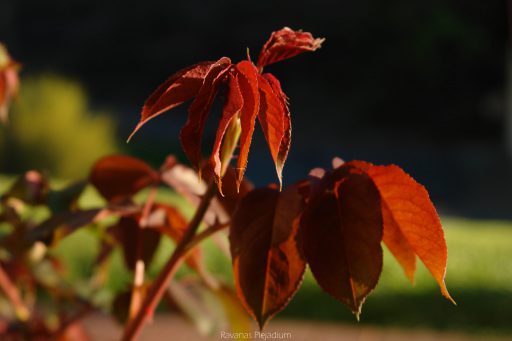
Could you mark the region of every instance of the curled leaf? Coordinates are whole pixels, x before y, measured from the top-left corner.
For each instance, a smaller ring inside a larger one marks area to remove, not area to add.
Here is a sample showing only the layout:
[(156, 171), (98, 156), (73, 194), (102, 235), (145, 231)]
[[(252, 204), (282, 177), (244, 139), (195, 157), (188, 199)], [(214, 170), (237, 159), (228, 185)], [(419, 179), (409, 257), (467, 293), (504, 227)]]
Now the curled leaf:
[(257, 64), (260, 68), (273, 63), (286, 59), (291, 58), (303, 52), (314, 51), (319, 48), (325, 39), (321, 38), (313, 38), (310, 32), (295, 31), (285, 26), (283, 29), (273, 32), (268, 40), (263, 47), (260, 53)]

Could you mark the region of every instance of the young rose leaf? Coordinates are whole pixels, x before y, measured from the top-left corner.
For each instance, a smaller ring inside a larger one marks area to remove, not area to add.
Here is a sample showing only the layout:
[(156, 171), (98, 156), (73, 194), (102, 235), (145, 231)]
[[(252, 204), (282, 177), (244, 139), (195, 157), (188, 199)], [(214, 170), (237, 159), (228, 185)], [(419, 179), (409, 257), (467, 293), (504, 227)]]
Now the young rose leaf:
[(121, 217), (116, 225), (111, 227), (110, 231), (119, 243), (123, 252), (125, 263), (128, 269), (134, 271), (138, 259), (141, 259), (148, 268), (159, 244), (161, 235), (158, 231), (148, 228), (141, 228), (139, 225), (140, 215), (133, 215), (129, 216)]
[(221, 158), (221, 146), (226, 130), (233, 119), (237, 120), (244, 103), (238, 80), (238, 76), (231, 74), (229, 74), (227, 97), (224, 104), (222, 116), (217, 129), (216, 137), (210, 161), (212, 165), (213, 171), (220, 193), (222, 193), (222, 184), (221, 175), (223, 166)]
[(447, 249), (443, 231), (438, 214), (429, 197), (427, 190), (410, 176), (397, 166), (393, 165), (387, 166), (377, 166), (364, 162), (349, 162), (360, 168), (364, 169), (374, 182), (380, 193), (384, 223), (384, 230), (383, 241), (403, 268), (407, 277), (413, 282), (415, 269), (415, 254), (419, 257), (439, 285), (442, 293), (446, 298), (455, 303), (449, 294), (444, 281), (447, 261)]
[(146, 187), (159, 182), (159, 174), (143, 161), (132, 157), (120, 155), (114, 155), (101, 158), (95, 163), (90, 174), (90, 181), (104, 198), (110, 201), (132, 196), (142, 189)]
[(263, 47), (260, 53), (257, 64), (260, 68), (279, 61), (293, 57), (303, 52), (314, 51), (319, 48), (325, 39), (321, 38), (313, 38), (310, 32), (295, 31), (285, 26), (283, 29), (273, 32), (268, 40)]
[(259, 73), (255, 66), (250, 61), (242, 61), (236, 65), (240, 88), (243, 98), (243, 105), (241, 113), (241, 122), (240, 151), (237, 162), (237, 187), (239, 188), (247, 166), (248, 156), (254, 130), (255, 121), (259, 111), (260, 103), (260, 98), (258, 84)]
[(285, 307), (297, 290), (302, 280), (305, 268), (305, 262), (300, 245), (299, 220), (303, 205), (303, 199), (296, 187), (290, 187), (282, 193), (272, 188), (257, 189), (249, 193), (242, 200), (233, 218), (229, 237), (232, 256), (235, 281), (237, 292), (245, 308), (257, 321), (262, 329), (267, 320)]
[(194, 167), (199, 170), (201, 163), (201, 139), (207, 117), (219, 87), (223, 82), (227, 72), (231, 67), (231, 62), (229, 58), (223, 57), (211, 66), (204, 79), (203, 83), (189, 109), (189, 113), (187, 121), (182, 129), (180, 133), (180, 139), (185, 153)]
[(278, 176), (281, 176), (283, 167), (289, 152), (291, 141), (291, 119), (290, 112), (288, 106), (288, 99), (282, 90), (279, 80), (270, 73), (266, 73), (262, 75), (269, 83), (281, 103), (283, 116), (283, 129), (284, 133), (281, 140), (279, 147), (279, 151), (275, 160), (274, 160), (278, 174)]
[(301, 219), (301, 227), (305, 255), (312, 272), (319, 285), (327, 292), (348, 306), (358, 318), (361, 306), (367, 296), (377, 284), (382, 268), (382, 250), (380, 245), (382, 236), (382, 218), (380, 210), (379, 193), (370, 178), (365, 174), (352, 168), (345, 168), (343, 173), (328, 173), (317, 186), (311, 196)]
[[(314, 39), (311, 34), (285, 28), (274, 33), (263, 48), (257, 68), (249, 59), (234, 65), (226, 56), (214, 63), (205, 62), (179, 72), (158, 88), (145, 104), (140, 122), (135, 130), (139, 129), (147, 120), (181, 103), (187, 99), (195, 97), (189, 108), (188, 119), (180, 134), (181, 144), (186, 155), (201, 177), (201, 141), (204, 128), (210, 109), (220, 86), (224, 84), (229, 92), (224, 107), (224, 111), (217, 130), (216, 139), (210, 159), (220, 190), (222, 170), (228, 160), (222, 160), (221, 154), (223, 146), (235, 146), (238, 139), (240, 149), (237, 161), (237, 184), (240, 188), (247, 164), (256, 117), (260, 114), (260, 121), (273, 158), (280, 183), (282, 182), (282, 170), (289, 150), (291, 133), (290, 115), (286, 98), (277, 79), (270, 74), (260, 74), (265, 65), (290, 57), (305, 51), (313, 51), (319, 48), (323, 39)], [(232, 124), (234, 119), (240, 120), (239, 126)], [(260, 111), (260, 93), (263, 101)], [(227, 135), (229, 139), (224, 136), (230, 131), (234, 132)]]
[(145, 102), (142, 111), (140, 121), (128, 139), (129, 141), (137, 131), (146, 123), (151, 119), (166, 111), (170, 110), (197, 95), (207, 73), (214, 62), (210, 61), (205, 61), (183, 69), (177, 72), (157, 88)]
[[(290, 128), (288, 111), (286, 105), (281, 97), (281, 93), (276, 92), (266, 77), (259, 75), (260, 103), (258, 118), (271, 153), (276, 169), (280, 185), (282, 188), (282, 171), (284, 162), (282, 154), (281, 146), (286, 134), (288, 134), (287, 138), (288, 143), (284, 142), (289, 146), (289, 136)], [(284, 158), (286, 158), (287, 151), (286, 149)]]

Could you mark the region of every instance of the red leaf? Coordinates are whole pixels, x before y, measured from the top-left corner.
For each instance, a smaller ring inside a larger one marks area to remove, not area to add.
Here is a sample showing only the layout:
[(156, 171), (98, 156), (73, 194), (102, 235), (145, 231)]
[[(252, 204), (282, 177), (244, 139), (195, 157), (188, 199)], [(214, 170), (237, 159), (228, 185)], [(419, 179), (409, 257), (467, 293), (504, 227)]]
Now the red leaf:
[(397, 259), (403, 268), (407, 277), (413, 282), (415, 267), (415, 254), (419, 257), (438, 283), (444, 296), (451, 301), (455, 303), (449, 294), (444, 281), (446, 271), (447, 255), (447, 249), (443, 230), (437, 212), (429, 197), (427, 190), (397, 166), (393, 165), (387, 166), (376, 166), (369, 163), (357, 161), (348, 163), (365, 170), (372, 179), (379, 191), (381, 199), (384, 222), (384, 232), (383, 241)]
[(102, 158), (96, 162), (92, 169), (90, 176), (90, 181), (96, 188), (103, 197), (110, 201), (132, 196), (142, 189), (146, 187), (159, 182), (159, 174), (148, 165), (142, 161), (128, 156), (114, 155)]
[(244, 197), (235, 213), (230, 233), (230, 242), (235, 280), (237, 292), (245, 308), (258, 322), (261, 329), (268, 319), (284, 308), (298, 289), (301, 282), (305, 268), (305, 262), (300, 246), (299, 219), (303, 204), (303, 199), (296, 187), (291, 187), (281, 193), (275, 189), (267, 188), (254, 190)]
[(146, 123), (151, 119), (159, 115), (164, 112), (169, 110), (196, 96), (203, 83), (205, 77), (210, 68), (215, 63), (210, 61), (205, 61), (183, 69), (177, 72), (157, 88), (146, 101), (143, 107), (140, 121), (128, 139), (129, 141), (137, 131)]
[(222, 194), (222, 182), (221, 178), (222, 162), (220, 153), (221, 145), (224, 135), (228, 126), (233, 119), (238, 119), (236, 115), (239, 115), (244, 103), (240, 89), (237, 75), (229, 74), (228, 88), (227, 97), (224, 105), (222, 117), (219, 123), (212, 153), (210, 160), (214, 173), (215, 179), (218, 185), (219, 190)]
[(263, 131), (271, 152), (275, 165), (280, 184), (282, 187), (282, 172), (289, 150), (291, 139), (291, 119), (286, 96), (282, 90), (279, 81), (271, 73), (267, 73), (260, 76), (260, 90), (263, 94), (261, 102), (259, 118)]
[(239, 189), (247, 164), (249, 151), (254, 130), (255, 120), (259, 110), (260, 103), (260, 99), (258, 87), (258, 81), (259, 73), (255, 66), (250, 61), (241, 61), (236, 67), (239, 77), (239, 82), (240, 88), (244, 101), (241, 114), (241, 123), (240, 150), (237, 162), (237, 186)]
[(268, 40), (263, 47), (260, 53), (257, 64), (260, 69), (267, 65), (286, 59), (293, 57), (303, 52), (314, 51), (319, 48), (325, 39), (314, 38), (309, 32), (295, 31), (287, 27), (286, 27), (278, 31), (273, 32)]
[(318, 283), (324, 290), (345, 304), (359, 317), (361, 306), (367, 296), (377, 284), (382, 268), (382, 250), (380, 244), (382, 236), (382, 218), (380, 210), (379, 194), (369, 176), (352, 167), (346, 167), (335, 173), (328, 173), (320, 182), (312, 193), (301, 220), (301, 229), (303, 234), (304, 252), (312, 272)]
[(159, 244), (161, 235), (158, 231), (148, 228), (140, 228), (139, 223), (140, 215), (133, 215), (131, 216), (121, 217), (116, 225), (110, 229), (111, 231), (120, 244), (124, 257), (127, 268), (131, 270), (135, 270), (136, 262), (140, 258), (148, 268)]
[(201, 163), (201, 142), (202, 134), (211, 105), (212, 105), (219, 86), (222, 82), (227, 72), (231, 67), (231, 62), (229, 58), (223, 57), (211, 66), (197, 95), (189, 108), (189, 113), (187, 121), (181, 131), (180, 138), (185, 153), (194, 167), (199, 170)]

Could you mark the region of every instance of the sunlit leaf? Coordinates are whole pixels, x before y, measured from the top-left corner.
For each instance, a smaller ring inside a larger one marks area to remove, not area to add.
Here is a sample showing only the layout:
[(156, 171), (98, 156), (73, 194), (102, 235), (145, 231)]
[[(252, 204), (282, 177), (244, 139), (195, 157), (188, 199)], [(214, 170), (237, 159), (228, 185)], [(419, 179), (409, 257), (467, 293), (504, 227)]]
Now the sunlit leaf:
[(440, 286), (442, 294), (451, 301), (454, 302), (449, 294), (444, 281), (447, 261), (447, 249), (441, 222), (425, 188), (419, 184), (409, 175), (397, 166), (393, 165), (387, 166), (376, 166), (369, 163), (359, 161), (350, 163), (366, 171), (373, 181), (380, 194), (384, 221), (384, 232), (383, 241), (402, 266), (407, 277), (413, 282), (415, 269), (415, 259), (417, 255), (431, 273)]
[(129, 139), (146, 123), (151, 119), (166, 111), (170, 110), (175, 107), (192, 98), (197, 94), (202, 85), (205, 76), (214, 62), (206, 61), (194, 65), (178, 71), (156, 89), (152, 95), (148, 98), (144, 104), (140, 121), (134, 130), (131, 134)]
[(257, 64), (259, 68), (279, 61), (293, 57), (303, 52), (314, 51), (319, 48), (320, 48), (325, 39), (321, 38), (314, 38), (309, 32), (295, 31), (285, 26), (283, 29), (273, 32), (270, 37), (261, 50)]

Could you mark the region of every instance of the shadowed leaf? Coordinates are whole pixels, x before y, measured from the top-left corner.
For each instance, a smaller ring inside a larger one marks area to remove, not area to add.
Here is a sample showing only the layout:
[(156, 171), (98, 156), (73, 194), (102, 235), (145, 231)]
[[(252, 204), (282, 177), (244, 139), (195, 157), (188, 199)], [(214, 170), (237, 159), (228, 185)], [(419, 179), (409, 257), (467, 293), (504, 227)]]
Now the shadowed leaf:
[(90, 181), (96, 188), (103, 197), (109, 201), (117, 200), (132, 196), (140, 190), (146, 187), (159, 182), (159, 174), (143, 161), (132, 157), (120, 155), (113, 155), (102, 158), (96, 162), (92, 169), (90, 176)]
[(345, 167), (335, 173), (328, 173), (319, 183), (312, 194), (301, 220), (301, 228), (303, 235), (305, 255), (312, 272), (319, 285), (328, 293), (348, 306), (358, 318), (364, 300), (377, 284), (382, 268), (382, 250), (380, 245), (382, 236), (382, 218), (380, 210), (379, 194), (370, 178), (365, 174), (350, 167)]
[(131, 216), (121, 217), (116, 225), (112, 227), (110, 231), (119, 243), (123, 251), (126, 267), (134, 272), (137, 260), (140, 259), (144, 262), (146, 268), (148, 268), (159, 244), (161, 235), (157, 230), (146, 228), (140, 228), (139, 223), (140, 215), (133, 215)]
[(299, 194), (298, 189), (293, 186), (281, 193), (277, 189), (271, 188), (256, 189), (245, 196), (242, 200), (234, 216), (230, 232), (230, 242), (235, 280), (238, 295), (247, 311), (257, 320), (261, 328), (265, 325), (266, 321), (284, 308), (298, 289), (303, 277), (305, 262), (301, 248), (298, 222), (303, 205), (303, 197)]

